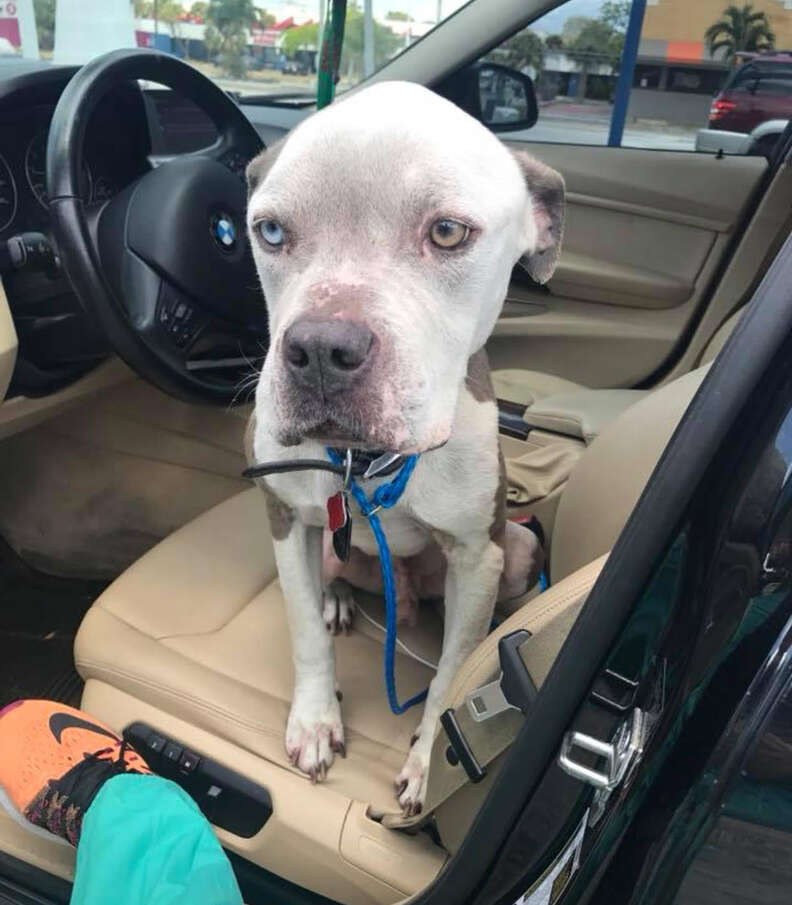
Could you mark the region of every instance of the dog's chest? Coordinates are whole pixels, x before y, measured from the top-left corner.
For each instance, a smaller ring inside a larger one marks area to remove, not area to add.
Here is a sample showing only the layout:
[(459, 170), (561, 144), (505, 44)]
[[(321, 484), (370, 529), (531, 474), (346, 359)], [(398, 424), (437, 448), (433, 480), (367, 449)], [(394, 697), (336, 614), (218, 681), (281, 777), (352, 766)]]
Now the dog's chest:
[[(267, 478), (267, 482), (279, 498), (292, 508), (303, 524), (325, 528), (328, 524), (327, 499), (340, 491), (338, 478), (325, 472), (307, 472), (309, 473), (273, 475)], [(390, 550), (396, 556), (412, 556), (422, 551), (432, 539), (429, 529), (413, 517), (406, 503), (400, 502), (392, 508), (379, 510), (378, 515), (385, 532)], [(352, 522), (352, 545), (370, 555), (376, 555), (379, 549), (368, 521), (361, 513), (356, 502), (350, 497), (349, 506)], [(379, 482), (366, 482), (365, 489), (369, 497)]]
[[(424, 550), (432, 539), (429, 531), (404, 512), (395, 508), (379, 513), (391, 553), (396, 556), (403, 557), (413, 556)], [(352, 507), (353, 520), (352, 525), (352, 545), (370, 556), (378, 553), (377, 543), (367, 519), (357, 514), (356, 507), (353, 502)]]

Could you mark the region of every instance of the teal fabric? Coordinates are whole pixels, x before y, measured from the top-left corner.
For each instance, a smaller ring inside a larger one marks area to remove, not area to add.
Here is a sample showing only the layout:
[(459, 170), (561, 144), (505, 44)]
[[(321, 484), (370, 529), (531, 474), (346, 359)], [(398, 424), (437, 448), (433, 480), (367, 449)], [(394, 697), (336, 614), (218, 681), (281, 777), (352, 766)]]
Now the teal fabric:
[(76, 875), (70, 905), (211, 905), (242, 905), (242, 898), (230, 865), (208, 822), (188, 795), (176, 784), (157, 776), (124, 774), (106, 782), (85, 815), (77, 856)]

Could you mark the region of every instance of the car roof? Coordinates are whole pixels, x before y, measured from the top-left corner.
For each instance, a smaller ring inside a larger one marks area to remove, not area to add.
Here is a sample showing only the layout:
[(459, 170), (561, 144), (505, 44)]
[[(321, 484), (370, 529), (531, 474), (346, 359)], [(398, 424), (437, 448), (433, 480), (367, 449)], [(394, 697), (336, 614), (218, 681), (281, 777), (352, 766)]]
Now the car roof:
[(745, 66), (768, 63), (775, 64), (792, 64), (792, 50), (779, 50), (772, 53), (751, 53), (739, 54), (744, 61), (741, 67)]

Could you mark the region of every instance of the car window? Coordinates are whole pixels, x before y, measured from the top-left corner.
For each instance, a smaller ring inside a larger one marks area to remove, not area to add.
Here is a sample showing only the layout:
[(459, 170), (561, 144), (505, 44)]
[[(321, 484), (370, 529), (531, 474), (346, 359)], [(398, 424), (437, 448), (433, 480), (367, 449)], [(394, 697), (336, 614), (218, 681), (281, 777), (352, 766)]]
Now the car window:
[[(772, 120), (772, 134), (778, 136), (792, 113), (792, 52), (781, 48), (792, 48), (792, 4), (758, 0), (751, 6), (731, 5), (724, 0), (649, 0), (645, 5), (627, 0), (568, 0), (495, 47), (485, 58), (520, 70), (534, 79), (540, 115), (534, 128), (502, 135), (511, 140), (559, 142), (685, 151), (695, 151), (702, 143), (699, 132), (718, 129), (734, 132), (765, 134)], [(628, 28), (632, 20), (638, 42), (628, 42)], [(624, 81), (623, 99), (617, 95), (620, 79)], [(731, 100), (721, 100), (727, 88)]]
[(754, 93), (760, 96), (783, 96), (792, 94), (792, 75), (784, 76), (761, 75), (757, 81)]
[[(276, 95), (312, 98), (316, 93), (318, 52), (324, 16), (332, 0), (270, 0), (133, 0), (21, 0), (15, 3), (0, 3), (0, 61), (21, 57), (59, 64), (82, 64), (103, 53), (122, 47), (150, 47), (171, 53), (190, 63), (225, 89), (245, 97), (248, 103)], [(375, 0), (371, 3), (348, 0), (338, 91), (348, 89), (389, 61), (461, 8), (468, 0)]]

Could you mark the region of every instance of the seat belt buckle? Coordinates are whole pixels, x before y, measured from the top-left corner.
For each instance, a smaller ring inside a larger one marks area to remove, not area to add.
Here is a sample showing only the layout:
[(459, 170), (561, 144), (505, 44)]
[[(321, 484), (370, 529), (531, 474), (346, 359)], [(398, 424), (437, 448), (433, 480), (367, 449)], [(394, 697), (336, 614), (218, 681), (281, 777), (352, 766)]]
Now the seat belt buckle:
[(465, 700), (468, 711), (472, 719), (477, 722), (483, 722), (509, 709), (519, 710), (525, 715), (535, 699), (538, 691), (520, 655), (519, 649), (525, 641), (531, 637), (531, 632), (521, 628), (501, 638), (498, 645), (500, 673), (497, 679), (467, 694)]
[[(532, 634), (521, 628), (501, 638), (498, 647), (500, 674), (497, 679), (467, 694), (465, 700), (468, 711), (474, 721), (482, 722), (506, 710), (515, 709), (526, 715), (538, 692), (536, 687), (519, 653), (519, 648)], [(441, 715), (440, 720), (450, 744), (446, 754), (447, 759), (452, 765), (461, 764), (472, 783), (480, 782), (487, 774), (487, 768), (478, 762), (455, 716), (453, 709), (448, 709)]]

